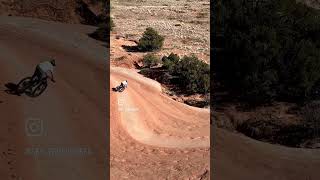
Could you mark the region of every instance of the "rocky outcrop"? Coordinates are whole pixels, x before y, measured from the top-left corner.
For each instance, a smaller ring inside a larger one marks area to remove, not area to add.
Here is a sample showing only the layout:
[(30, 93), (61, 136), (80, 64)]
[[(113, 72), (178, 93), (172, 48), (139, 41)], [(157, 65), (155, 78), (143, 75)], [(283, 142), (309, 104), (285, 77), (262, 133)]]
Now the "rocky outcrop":
[[(66, 23), (79, 23), (91, 25), (96, 25), (100, 22), (99, 18), (90, 8), (88, 4), (98, 6), (99, 4), (86, 0), (87, 1), (81, 0), (0, 0), (0, 15), (8, 15), (28, 17), (32, 17), (46, 20), (63, 22)], [(102, 6), (102, 4), (99, 5)], [(103, 9), (103, 7), (100, 8)]]

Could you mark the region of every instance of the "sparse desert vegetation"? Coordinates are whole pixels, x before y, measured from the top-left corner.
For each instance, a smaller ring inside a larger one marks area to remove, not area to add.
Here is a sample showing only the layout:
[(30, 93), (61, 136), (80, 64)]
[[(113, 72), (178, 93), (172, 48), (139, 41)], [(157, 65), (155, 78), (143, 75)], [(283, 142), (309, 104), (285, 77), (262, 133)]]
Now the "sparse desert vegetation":
[(317, 148), (320, 141), (318, 130), (320, 119), (317, 113), (318, 109), (314, 103), (319, 99), (320, 67), (320, 38), (320, 11), (312, 8), (302, 3), (297, 3), (293, 0), (286, 0), (282, 1), (270, 0), (255, 6), (247, 1), (218, 1), (215, 5), (225, 12), (218, 12), (216, 19), (218, 24), (219, 40), (217, 55), (213, 70), (215, 74), (215, 109), (217, 113), (215, 122), (217, 126), (240, 132), (252, 138), (267, 142), (293, 147), (300, 147)]
[[(174, 99), (191, 105), (203, 107), (209, 105), (208, 96), (210, 85), (209, 61), (210, 57), (209, 48), (210, 44), (209, 19), (210, 14), (209, 7), (209, 1), (189, 1), (185, 0), (179, 1), (157, 1), (153, 0), (143, 1), (134, 0), (130, 1), (115, 0), (111, 2), (111, 14), (114, 20), (116, 26), (111, 34), (112, 41), (111, 56), (111, 63), (117, 66), (136, 68), (140, 69), (140, 73), (159, 82), (163, 85), (163, 92), (170, 95)], [(122, 61), (113, 61), (121, 57)], [(123, 49), (120, 50), (118, 42)]]
[(108, 42), (110, 34), (110, 26), (109, 26), (106, 24), (100, 24), (96, 31), (95, 31), (92, 33), (88, 35), (93, 38), (101, 41)]
[(158, 34), (158, 32), (154, 29), (150, 27), (147, 27), (145, 31), (142, 36), (139, 40), (138, 45), (138, 49), (141, 51), (152, 51), (159, 50), (162, 48), (164, 40), (164, 37)]
[(320, 11), (310, 8), (303, 4), (290, 0), (283, 1), (273, 1), (257, 6), (257, 8), (252, 8), (250, 2), (244, 5), (239, 2), (233, 1), (223, 3), (223, 7), (229, 10), (222, 16), (224, 27), (224, 50), (218, 53), (215, 63), (215, 71), (217, 80), (235, 97), (239, 97), (248, 102), (259, 103), (269, 102), (275, 100), (285, 100), (293, 102), (303, 101), (309, 99), (313, 99), (312, 95), (317, 90), (315, 85), (320, 81), (320, 32), (320, 20), (319, 22)]
[(149, 68), (150, 68), (159, 64), (160, 63), (160, 59), (155, 55), (151, 53), (149, 53), (144, 56), (142, 62), (143, 60), (143, 63), (144, 67)]
[(114, 22), (116, 26), (114, 29), (114, 33), (122, 37), (127, 37), (131, 40), (138, 41), (147, 27), (151, 27), (156, 30), (157, 30), (160, 35), (164, 36), (165, 39), (162, 50), (158, 54), (162, 56), (170, 54), (172, 52), (180, 55), (181, 56), (194, 54), (201, 59), (209, 63), (210, 57), (210, 4), (209, 0), (193, 1), (182, 0), (178, 1), (166, 0), (162, 1), (152, 0), (132, 0), (128, 1), (122, 0), (111, 0), (111, 13), (114, 18)]
[(144, 69), (142, 73), (143, 74), (151, 78), (155, 79), (164, 84), (166, 84), (172, 87), (171, 90), (175, 91), (178, 93), (191, 95), (196, 93), (205, 94), (210, 93), (210, 69), (209, 65), (203, 62), (193, 55), (189, 56), (185, 56), (181, 58), (177, 55), (172, 53), (168, 56), (163, 56), (161, 60), (161, 66), (157, 68), (150, 68), (150, 67), (158, 65), (160, 62), (158, 57), (152, 54), (148, 54), (144, 56), (143, 61), (144, 67), (150, 69)]

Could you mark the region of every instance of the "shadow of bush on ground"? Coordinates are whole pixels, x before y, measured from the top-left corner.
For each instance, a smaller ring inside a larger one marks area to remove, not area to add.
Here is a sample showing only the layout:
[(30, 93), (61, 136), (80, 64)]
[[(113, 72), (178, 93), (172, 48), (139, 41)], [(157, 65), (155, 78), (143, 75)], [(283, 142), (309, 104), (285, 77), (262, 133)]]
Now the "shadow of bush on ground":
[(88, 34), (88, 36), (94, 39), (105, 42), (109, 43), (110, 32), (108, 27), (105, 23), (104, 25), (101, 25), (97, 30), (92, 33)]
[(126, 50), (128, 52), (142, 52), (136, 44), (136, 46), (132, 46), (122, 45), (122, 48)]

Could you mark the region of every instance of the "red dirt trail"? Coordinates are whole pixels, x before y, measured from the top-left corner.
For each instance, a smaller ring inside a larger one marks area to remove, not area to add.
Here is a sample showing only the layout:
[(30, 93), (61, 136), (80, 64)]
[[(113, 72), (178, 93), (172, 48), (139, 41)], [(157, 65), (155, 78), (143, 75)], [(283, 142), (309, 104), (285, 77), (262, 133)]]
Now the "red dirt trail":
[[(289, 148), (259, 142), (240, 135), (231, 133), (220, 129), (214, 129), (214, 166), (210, 168), (209, 163), (210, 152), (209, 129), (209, 111), (188, 106), (174, 101), (162, 95), (160, 86), (157, 82), (143, 77), (133, 70), (111, 67), (110, 82), (110, 88), (115, 86), (126, 79), (130, 82), (128, 88), (122, 94), (106, 89), (106, 68), (108, 51), (102, 43), (90, 38), (86, 35), (96, 29), (90, 26), (61, 24), (27, 18), (5, 17), (0, 17), (0, 116), (0, 179), (47, 180), (67, 179), (78, 180), (91, 180), (106, 179), (105, 174), (107, 160), (106, 147), (106, 130), (108, 121), (107, 108), (110, 108), (110, 164), (111, 178), (116, 180), (123, 179), (209, 179), (209, 172), (213, 170), (216, 178), (220, 180), (275, 179), (317, 179), (319, 174), (320, 160), (320, 151)], [(5, 93), (4, 83), (17, 82), (22, 78), (32, 74), (36, 63), (47, 57), (55, 57), (57, 62), (55, 75), (57, 83), (50, 83), (45, 92), (39, 98), (30, 98), (23, 95), (19, 97)], [(37, 156), (32, 156), (24, 153), (28, 147), (53, 148), (89, 148), (92, 153), (76, 154), (59, 153), (52, 155), (44, 154)], [(26, 136), (25, 123), (28, 118), (42, 119), (44, 126), (44, 133), (39, 136)], [(110, 101), (110, 107), (106, 107), (106, 101)], [(110, 91), (110, 100), (106, 94)]]

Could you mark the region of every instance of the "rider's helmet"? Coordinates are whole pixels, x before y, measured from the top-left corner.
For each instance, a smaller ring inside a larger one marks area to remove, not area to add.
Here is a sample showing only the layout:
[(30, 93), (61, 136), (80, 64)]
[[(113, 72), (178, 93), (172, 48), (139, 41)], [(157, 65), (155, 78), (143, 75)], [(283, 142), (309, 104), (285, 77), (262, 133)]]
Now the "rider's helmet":
[(57, 66), (56, 65), (55, 59), (51, 59), (50, 62), (53, 66)]

